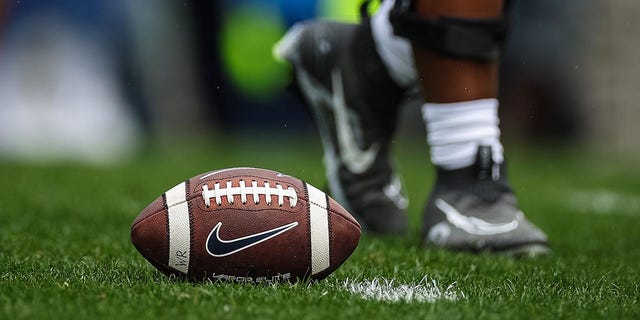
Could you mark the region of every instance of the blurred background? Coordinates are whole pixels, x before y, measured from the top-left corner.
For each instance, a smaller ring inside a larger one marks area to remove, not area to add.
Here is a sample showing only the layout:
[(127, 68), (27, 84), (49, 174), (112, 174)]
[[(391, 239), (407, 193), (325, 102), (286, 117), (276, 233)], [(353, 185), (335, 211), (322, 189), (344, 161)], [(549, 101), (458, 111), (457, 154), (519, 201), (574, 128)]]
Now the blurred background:
[[(301, 100), (287, 88), (291, 80), (290, 67), (272, 59), (271, 47), (294, 22), (318, 17), (357, 22), (359, 0), (195, 0), (179, 1), (135, 0), (0, 0), (0, 158), (33, 162), (69, 160), (111, 164), (134, 154), (150, 142), (166, 139), (185, 139), (192, 136), (244, 136), (272, 134), (276, 136), (315, 135), (315, 130)], [(640, 99), (639, 22), (640, 2), (629, 0), (607, 1), (583, 0), (520, 0), (515, 7), (513, 29), (502, 66), (501, 111), (503, 138), (534, 143), (575, 146), (601, 152), (636, 155), (640, 149), (639, 129), (640, 111), (635, 105)], [(401, 136), (424, 140), (424, 128), (415, 106), (408, 105), (403, 112)]]

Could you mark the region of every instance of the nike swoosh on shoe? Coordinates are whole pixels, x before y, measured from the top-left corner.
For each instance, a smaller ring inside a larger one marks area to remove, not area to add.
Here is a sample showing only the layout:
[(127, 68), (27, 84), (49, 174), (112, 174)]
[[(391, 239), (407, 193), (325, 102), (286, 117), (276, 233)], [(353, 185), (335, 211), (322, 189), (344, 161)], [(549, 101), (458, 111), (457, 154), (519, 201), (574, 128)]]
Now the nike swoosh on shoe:
[(339, 69), (333, 69), (332, 74), (332, 103), (334, 110), (338, 144), (340, 149), (340, 158), (349, 171), (356, 174), (360, 174), (366, 172), (373, 164), (376, 158), (380, 148), (379, 143), (375, 143), (365, 150), (360, 149), (355, 138), (355, 135), (349, 121), (349, 117), (344, 95), (344, 89), (342, 81), (342, 75)]
[(505, 223), (494, 223), (488, 222), (479, 218), (466, 216), (462, 214), (454, 207), (442, 199), (436, 199), (435, 204), (445, 215), (448, 222), (454, 226), (470, 234), (479, 235), (496, 235), (510, 232), (517, 229), (519, 225), (519, 218), (524, 215), (520, 212), (513, 221)]

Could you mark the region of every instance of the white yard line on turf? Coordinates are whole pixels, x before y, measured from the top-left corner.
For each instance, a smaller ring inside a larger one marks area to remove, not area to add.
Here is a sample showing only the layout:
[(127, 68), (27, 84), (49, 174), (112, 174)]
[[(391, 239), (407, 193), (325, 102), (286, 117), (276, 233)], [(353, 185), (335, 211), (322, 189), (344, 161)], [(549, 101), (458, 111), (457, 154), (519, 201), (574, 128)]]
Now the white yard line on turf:
[(455, 289), (455, 283), (444, 288), (438, 284), (435, 280), (428, 281), (426, 277), (417, 283), (400, 283), (381, 277), (377, 277), (371, 280), (357, 280), (347, 279), (339, 284), (352, 294), (357, 295), (366, 300), (373, 300), (391, 302), (434, 302), (440, 300), (455, 301), (466, 298), (464, 293)]

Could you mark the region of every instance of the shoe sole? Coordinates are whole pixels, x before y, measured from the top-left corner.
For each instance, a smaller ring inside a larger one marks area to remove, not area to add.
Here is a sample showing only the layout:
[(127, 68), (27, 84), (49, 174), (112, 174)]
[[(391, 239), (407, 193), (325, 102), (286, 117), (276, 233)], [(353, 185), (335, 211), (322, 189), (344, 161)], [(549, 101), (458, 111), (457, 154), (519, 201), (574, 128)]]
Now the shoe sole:
[(487, 248), (480, 250), (476, 248), (449, 247), (438, 245), (431, 242), (423, 242), (424, 247), (449, 251), (454, 252), (464, 252), (474, 254), (487, 254), (499, 256), (504, 256), (516, 258), (535, 258), (551, 254), (551, 250), (548, 245), (539, 243), (525, 244), (513, 247), (500, 249), (491, 248)]
[(529, 245), (525, 245), (510, 249), (498, 251), (493, 252), (499, 255), (510, 256), (516, 258), (534, 258), (542, 256), (548, 255), (552, 252), (548, 246), (540, 244), (531, 244)]

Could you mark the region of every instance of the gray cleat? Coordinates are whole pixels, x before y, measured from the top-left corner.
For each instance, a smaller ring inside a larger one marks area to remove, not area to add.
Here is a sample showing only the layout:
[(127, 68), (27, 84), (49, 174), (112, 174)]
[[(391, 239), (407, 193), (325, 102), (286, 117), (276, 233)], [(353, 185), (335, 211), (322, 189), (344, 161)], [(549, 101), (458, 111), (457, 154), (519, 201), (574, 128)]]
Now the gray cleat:
[(452, 250), (478, 252), (485, 251), (515, 255), (532, 256), (549, 252), (547, 236), (539, 229), (527, 220), (518, 206), (517, 201), (506, 179), (504, 165), (492, 163), (490, 147), (480, 146), (478, 152), (477, 162), (472, 166), (456, 170), (446, 170), (438, 169), (437, 181), (426, 205), (422, 235), (425, 244)]
[(405, 91), (393, 82), (377, 53), (368, 21), (364, 20), (362, 24), (349, 24), (319, 20), (295, 24), (274, 48), (274, 55), (293, 64), (298, 86), (305, 97), (320, 133), (324, 149), (324, 161), (332, 196), (356, 217), (366, 231), (378, 234), (404, 234), (407, 229), (407, 218), (405, 210), (408, 204), (400, 180), (395, 173), (393, 161), (390, 155), (391, 139), (395, 131), (397, 114)]

